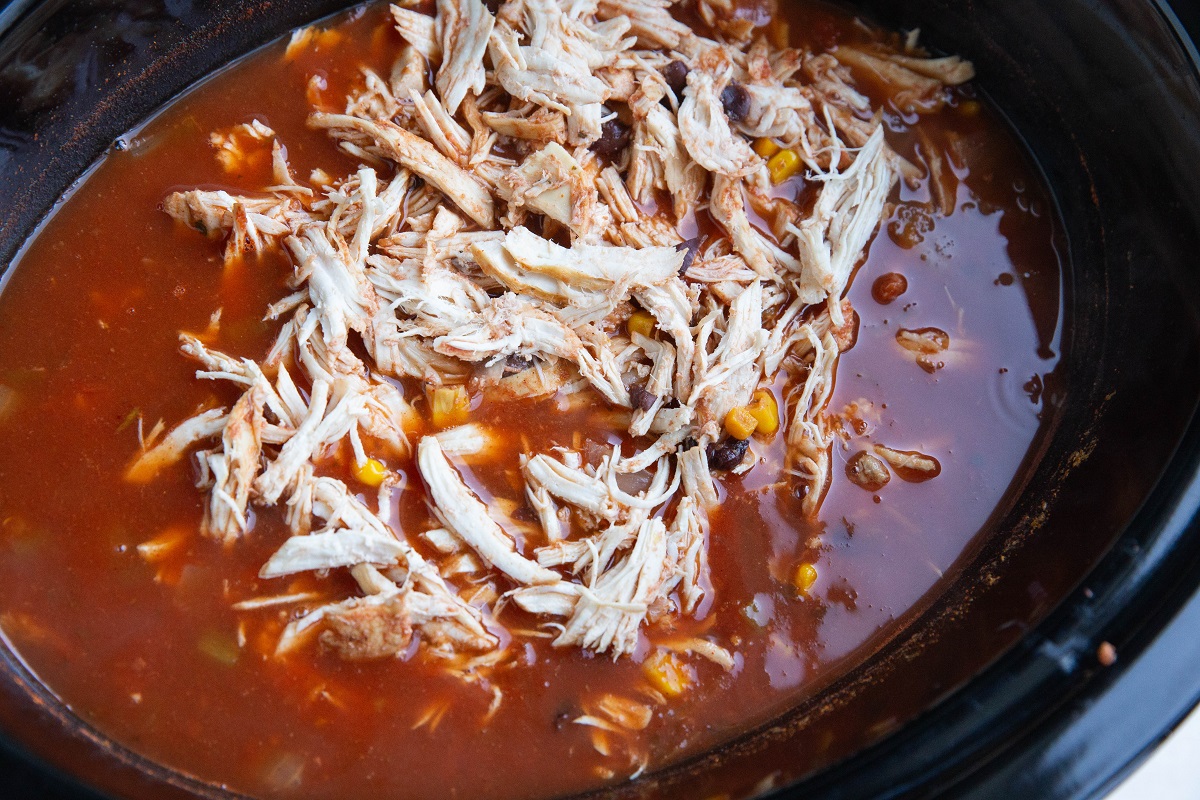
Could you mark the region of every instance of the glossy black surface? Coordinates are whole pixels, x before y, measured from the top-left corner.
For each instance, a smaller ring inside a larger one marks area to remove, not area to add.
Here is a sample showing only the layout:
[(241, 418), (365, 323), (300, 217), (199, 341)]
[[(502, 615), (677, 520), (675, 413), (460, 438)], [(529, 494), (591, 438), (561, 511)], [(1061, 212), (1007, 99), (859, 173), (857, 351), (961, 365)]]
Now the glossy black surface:
[[(1200, 433), (1191, 422), (1200, 388), (1200, 93), (1194, 54), (1152, 0), (867, 0), (856, 4), (892, 27), (920, 25), (928, 41), (976, 60), (984, 88), (1027, 140), (1055, 190), (1070, 243), (1068, 369), (1055, 392), (1058, 422), (1018, 503), (997, 524), (997, 535), (963, 567), (959, 581), (873, 659), (773, 726), (712, 755), (611, 795), (708, 796), (718, 789), (745, 790), (770, 773), (783, 782), (824, 768), (778, 797), (1092, 797), (1101, 792), (1175, 724), (1200, 695), (1200, 528)], [(54, 1), (10, 5), (0, 16), (0, 164), (0, 263), (6, 263), (52, 203), (112, 141), (197, 78), (296, 25), (343, 6), (342, 1)], [(29, 750), (124, 797), (183, 796), (180, 782), (143, 775), (127, 753), (112, 757), (90, 741), (95, 732), (72, 728), (15, 662), (0, 663), (0, 729), (16, 733)], [(8, 758), (0, 762), (0, 798), (80, 798), (97, 796)], [(1116, 644), (1120, 661), (1103, 669), (1093, 655), (1101, 640)], [(815, 749), (809, 720), (836, 734), (830, 751)], [(1194, 25), (1200, 18), (1195, 2), (1179, 8)]]

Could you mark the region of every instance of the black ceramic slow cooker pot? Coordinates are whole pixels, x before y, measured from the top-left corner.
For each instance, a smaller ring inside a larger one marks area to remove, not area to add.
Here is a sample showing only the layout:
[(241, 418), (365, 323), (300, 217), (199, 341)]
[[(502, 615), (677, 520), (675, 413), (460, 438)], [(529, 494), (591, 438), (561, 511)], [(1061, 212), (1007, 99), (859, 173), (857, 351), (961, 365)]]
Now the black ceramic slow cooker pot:
[[(747, 797), (759, 791), (780, 798), (1003, 797), (1086, 798), (1104, 793), (1187, 713), (1200, 694), (1200, 429), (1192, 418), (1200, 395), (1200, 85), (1196, 51), (1163, 0), (861, 0), (854, 5), (890, 28), (921, 27), (924, 40), (945, 51), (967, 54), (978, 67), (980, 87), (1003, 111), (1031, 149), (1054, 192), (1070, 249), (1065, 286), (1065, 358), (1058, 385), (1049, 387), (1052, 427), (1030, 459), (1025, 482), (991, 522), (992, 533), (960, 563), (937, 598), (918, 610), (874, 656), (774, 722), (706, 755), (594, 796), (599, 797)], [(0, 11), (0, 264), (7, 264), (56, 199), (123, 133), (194, 81), (268, 40), (347, 5), (343, 0), (18, 0)], [(0, 798), (223, 797), (219, 791), (143, 762), (76, 719), (28, 674), (14, 654), (0, 646)], [(1117, 662), (1102, 666), (1096, 652), (1105, 641), (1115, 647)]]

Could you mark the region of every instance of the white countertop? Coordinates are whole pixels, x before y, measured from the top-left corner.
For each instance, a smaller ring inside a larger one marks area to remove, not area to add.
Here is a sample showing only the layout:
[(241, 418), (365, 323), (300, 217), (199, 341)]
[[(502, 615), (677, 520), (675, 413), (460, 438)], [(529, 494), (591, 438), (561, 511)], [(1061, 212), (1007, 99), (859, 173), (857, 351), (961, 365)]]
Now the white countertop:
[(1152, 755), (1109, 795), (1106, 800), (1200, 800), (1200, 709), (1194, 711), (1156, 750)]

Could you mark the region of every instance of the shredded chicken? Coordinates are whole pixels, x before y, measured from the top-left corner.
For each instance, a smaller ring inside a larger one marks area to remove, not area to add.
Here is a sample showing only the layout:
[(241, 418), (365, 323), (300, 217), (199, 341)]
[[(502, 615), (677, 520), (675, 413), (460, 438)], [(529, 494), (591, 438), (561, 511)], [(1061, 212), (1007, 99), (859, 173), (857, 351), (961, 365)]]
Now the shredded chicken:
[[(466, 681), (503, 661), (509, 641), (530, 634), (616, 658), (632, 656), (647, 635), (674, 657), (703, 659), (731, 671), (740, 657), (710, 637), (670, 635), (672, 618), (710, 613), (709, 520), (728, 474), (764, 467), (727, 420), (761, 391), (785, 385), (778, 412), (788, 475), (814, 518), (829, 482), (834, 425), (826, 413), (840, 354), (852, 346), (856, 317), (843, 295), (883, 218), (896, 180), (925, 178), (889, 148), (880, 114), (855, 77), (884, 86), (899, 111), (933, 111), (974, 69), (958, 58), (921, 58), (880, 44), (813, 54), (770, 46), (727, 0), (702, 0), (695, 7), (708, 30), (695, 31), (676, 17), (672, 0), (507, 0), (493, 13), (482, 0), (437, 0), (434, 16), (393, 5), (392, 18), (402, 40), (389, 74), (364, 68), (341, 113), (317, 110), (307, 119), (360, 165), (347, 175), (314, 170), (307, 185), (293, 176), (283, 141), (259, 121), (212, 134), (217, 159), (230, 170), (261, 157), (273, 183), (243, 196), (217, 190), (178, 191), (163, 200), (166, 214), (223, 245), (227, 264), (270, 249), (287, 255), (293, 270), (284, 296), (265, 311), (279, 335), (261, 361), (230, 356), (211, 346), (215, 335), (181, 335), (181, 351), (231, 395), (223, 407), (202, 409), (144, 448), (127, 469), (126, 480), (145, 484), (193, 453), (198, 485), (208, 493), (201, 533), (229, 547), (254, 534), (255, 508), (278, 508), (291, 533), (259, 571), (264, 582), (302, 573), (348, 572), (359, 591), (334, 600), (286, 588), (235, 605), (238, 611), (304, 602), (277, 643), (282, 658), (313, 642), (351, 660), (430, 654)], [(495, 461), (509, 431), (470, 415), (475, 395), (510, 400), (551, 397), (563, 408), (593, 407), (625, 445), (523, 448), (509, 470), (515, 496), (490, 497), (473, 481), (471, 466)], [(759, 138), (793, 151), (816, 195), (810, 210), (773, 190)], [(600, 736), (647, 727), (652, 711), (639, 701), (609, 697), (575, 720)], [(879, 446), (875, 450), (905, 480), (926, 480), (941, 470), (935, 458)], [(430, 512), (428, 529), (400, 530), (390, 521), (400, 492), (422, 491)], [(926, 145), (921, 151), (943, 214), (954, 211), (953, 174)], [(539, 619), (536, 632), (506, 631), (501, 611), (510, 602)], [(899, 344), (924, 353), (932, 340), (904, 333)], [(703, 209), (716, 229), (688, 240)]]
[[(763, 163), (744, 138), (732, 133), (720, 96), (729, 83), (732, 66), (726, 58), (706, 58), (688, 73), (688, 84), (678, 113), (679, 129), (685, 147), (694, 161), (709, 172), (733, 178), (746, 177)], [(724, 56), (720, 50), (709, 51)]]
[(487, 507), (473, 495), (463, 483), (446, 458), (436, 437), (424, 437), (418, 446), (418, 464), (435, 512), (448, 529), (469, 545), (489, 564), (520, 584), (544, 584), (558, 582), (558, 574), (540, 567), (517, 553), (512, 539), (488, 514)]

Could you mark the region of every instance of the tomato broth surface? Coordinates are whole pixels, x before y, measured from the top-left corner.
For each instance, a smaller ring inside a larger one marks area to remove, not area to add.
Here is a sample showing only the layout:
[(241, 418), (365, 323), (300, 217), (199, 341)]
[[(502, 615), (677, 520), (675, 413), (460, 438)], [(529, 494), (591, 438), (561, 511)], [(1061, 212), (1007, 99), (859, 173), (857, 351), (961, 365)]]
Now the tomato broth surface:
[[(280, 327), (264, 311), (288, 291), (291, 262), (278, 250), (224, 266), (220, 243), (174, 221), (160, 209), (170, 191), (198, 187), (255, 193), (272, 179), (269, 156), (229, 173), (215, 160), (209, 132), (258, 119), (275, 131), (301, 184), (314, 169), (350, 174), (360, 163), (305, 123), (313, 106), (339, 107), (366, 65), (385, 75), (400, 41), (384, 7), (370, 6), (342, 16), (285, 56), (286, 40), (270, 45), (192, 89), (115, 147), (55, 211), (12, 267), (0, 303), (0, 628), (31, 670), (77, 715), (119, 743), (159, 763), (237, 791), (264, 797), (535, 797), (585, 789), (636, 771), (622, 738), (576, 722), (590, 698), (644, 686), (648, 644), (619, 659), (555, 646), (544, 635), (513, 635), (506, 664), (477, 679), (449, 675), (429, 658), (347, 661), (314, 645), (278, 658), (273, 652), (282, 627), (312, 605), (234, 609), (239, 601), (291, 591), (334, 600), (355, 590), (346, 573), (261, 580), (258, 570), (289, 535), (276, 509), (254, 509), (251, 532), (229, 547), (198, 535), (205, 502), (189, 461), (173, 465), (151, 483), (132, 484), (122, 477), (150, 428), (238, 398), (227, 384), (194, 379), (196, 364), (179, 356), (179, 331), (204, 332), (218, 307), (221, 320), (208, 344), (232, 355), (261, 359)], [(644, 632), (651, 642), (710, 635), (734, 655), (733, 669), (689, 657), (686, 690), (655, 705), (649, 725), (629, 734), (651, 769), (708, 748), (781, 712), (866, 658), (930, 600), (1022, 481), (1043, 428), (1060, 342), (1060, 261), (1051, 202), (1020, 143), (968, 85), (932, 114), (884, 113), (889, 145), (916, 163), (923, 147), (952, 154), (952, 214), (933, 214), (929, 180), (893, 189), (888, 212), (847, 295), (858, 316), (857, 341), (842, 354), (828, 411), (836, 429), (828, 491), (815, 520), (804, 517), (801, 495), (783, 480), (784, 436), (753, 444), (760, 461), (743, 476), (725, 476), (709, 534), (711, 588), (697, 612)], [(620, 444), (608, 408), (551, 397), (526, 402), (476, 401), (469, 416), (498, 432), (491, 458), (462, 466), (466, 482), (488, 504), (525, 504), (515, 464), (523, 452)], [(880, 36), (831, 6), (799, 1), (767, 30), (790, 31), (792, 46), (818, 48)], [(937, 477), (864, 489), (847, 471), (876, 444), (937, 459)], [(435, 528), (414, 463), (393, 458), (403, 485), (384, 517), (402, 532)], [(345, 446), (320, 467), (367, 498), (375, 491), (356, 478)], [(934, 330), (950, 343), (931, 357), (901, 346), (897, 335)], [(512, 631), (538, 630), (539, 621), (510, 605), (501, 614)], [(162, 558), (148, 559), (139, 544), (172, 542)], [(813, 189), (801, 177), (778, 188), (802, 197)], [(423, 394), (404, 384), (417, 410), (429, 414)]]

